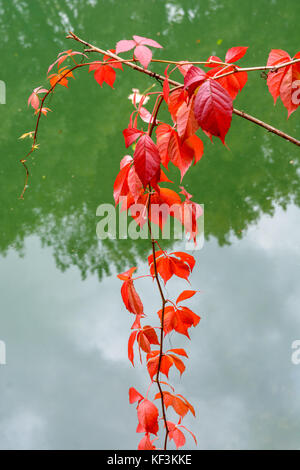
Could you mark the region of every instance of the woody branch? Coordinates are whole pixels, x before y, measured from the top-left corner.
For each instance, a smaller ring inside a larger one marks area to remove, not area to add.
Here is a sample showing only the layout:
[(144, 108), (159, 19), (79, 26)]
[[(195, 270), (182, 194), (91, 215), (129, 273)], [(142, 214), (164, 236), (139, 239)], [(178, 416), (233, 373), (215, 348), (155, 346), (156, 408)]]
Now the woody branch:
[[(116, 54), (112, 53), (111, 51), (102, 49), (95, 46), (80, 38), (72, 32), (70, 32), (66, 39), (72, 39), (82, 44), (86, 47), (85, 52), (94, 52), (109, 56), (135, 70), (161, 81), (165, 80), (164, 76), (137, 65), (133, 59), (125, 60)], [(284, 132), (249, 114), (234, 108), (232, 112), (236, 115), (264, 128), (268, 131), (300, 147), (300, 141)], [(234, 73), (250, 71), (268, 70), (274, 72), (281, 68), (300, 61), (300, 59), (294, 59), (294, 60), (275, 66), (267, 66), (243, 68), (239, 68), (234, 65), (223, 62), (219, 62), (211, 61), (211, 63), (215, 63), (226, 66), (234, 67), (234, 70), (229, 71), (217, 77), (220, 78)], [(158, 62), (178, 64), (206, 64), (208, 61), (188, 62), (182, 62), (158, 60), (152, 59), (152, 62)], [(183, 84), (169, 78), (168, 82), (176, 88), (183, 87)]]

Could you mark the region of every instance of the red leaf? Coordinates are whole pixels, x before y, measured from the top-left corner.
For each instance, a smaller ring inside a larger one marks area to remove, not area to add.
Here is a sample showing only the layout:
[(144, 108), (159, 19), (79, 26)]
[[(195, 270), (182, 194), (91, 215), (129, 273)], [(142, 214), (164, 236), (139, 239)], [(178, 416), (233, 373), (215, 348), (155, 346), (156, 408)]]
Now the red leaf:
[[(199, 323), (200, 317), (186, 307), (182, 307), (176, 308), (173, 306), (167, 306), (165, 309), (164, 319), (164, 323), (163, 327), (165, 335), (169, 333), (174, 330), (180, 334), (184, 335), (190, 338), (189, 335), (188, 330), (191, 326), (195, 326)], [(162, 316), (162, 309), (158, 313), (160, 320)]]
[(145, 187), (154, 178), (159, 179), (160, 171), (160, 158), (157, 146), (154, 143), (150, 137), (145, 133), (139, 140), (136, 146), (134, 154), (134, 166), (139, 178)]
[(195, 133), (199, 127), (199, 125), (195, 117), (194, 112), (194, 95), (189, 101), (189, 103), (184, 102), (180, 107), (177, 112), (176, 118), (177, 124), (177, 129), (179, 137), (183, 140), (187, 139), (189, 137)]
[(231, 47), (227, 52), (225, 58), (225, 62), (228, 63), (232, 63), (237, 61), (243, 57), (246, 54), (248, 47)]
[(120, 197), (123, 196), (127, 196), (129, 189), (127, 180), (130, 167), (131, 163), (129, 162), (122, 168), (118, 174), (114, 183), (114, 189), (113, 194), (116, 206), (118, 204), (119, 204)]
[(173, 439), (177, 449), (185, 444), (186, 440), (184, 435), (182, 431), (179, 429), (177, 427), (173, 422), (167, 421), (168, 430), (169, 430), (168, 436), (169, 440), (172, 440)]
[(159, 345), (159, 343), (156, 332), (155, 331), (151, 326), (145, 326), (143, 329), (143, 333), (147, 338), (149, 340), (150, 344)]
[(152, 327), (148, 326), (146, 326), (141, 330), (139, 331), (137, 339), (138, 341), (139, 346), (144, 352), (149, 353), (151, 350), (150, 344), (160, 345), (155, 331)]
[(181, 376), (185, 369), (185, 366), (183, 362), (183, 361), (176, 356), (172, 354), (169, 354), (168, 357), (171, 357), (174, 363), (175, 367), (179, 370)]
[(170, 93), (168, 101), (168, 108), (174, 122), (176, 121), (177, 112), (181, 105), (186, 101), (187, 94), (186, 90), (178, 89)]
[(133, 267), (131, 268), (127, 271), (123, 273), (117, 275), (117, 276), (120, 280), (124, 280), (124, 281), (128, 280), (132, 278), (132, 275), (137, 268), (138, 267)]
[(107, 65), (103, 65), (103, 63), (99, 62), (100, 63), (95, 63), (90, 65), (89, 68), (89, 72), (94, 70), (94, 77), (98, 84), (102, 87), (104, 81), (106, 83), (113, 88), (113, 85), (115, 81), (116, 77), (116, 73), (114, 69), (111, 66)]
[(180, 394), (177, 395), (182, 398), (186, 404), (193, 415), (195, 416), (195, 411), (193, 406), (189, 403), (187, 399)]
[(173, 267), (170, 258), (167, 256), (163, 256), (165, 257), (161, 257), (157, 262), (157, 268), (158, 272), (161, 276), (164, 281), (165, 284), (173, 275), (174, 273)]
[(200, 87), (195, 99), (195, 104), (194, 108), (195, 116), (201, 128), (206, 131), (220, 138), (224, 144), (224, 139), (230, 127), (231, 123), (233, 107), (232, 104), (232, 99), (226, 90), (218, 83), (214, 80), (209, 79)]
[(121, 288), (121, 293), (123, 301), (127, 310), (132, 313), (138, 316), (144, 315), (143, 314), (143, 305), (140, 298), (135, 289), (133, 283), (132, 279), (125, 281), (124, 282)]
[(193, 297), (197, 292), (198, 291), (190, 290), (184, 290), (178, 297), (176, 301), (176, 303), (178, 303), (189, 298)]
[(188, 254), (189, 253), (181, 252), (174, 252), (170, 254), (173, 255), (174, 255), (179, 258), (182, 262), (187, 263), (192, 273), (192, 271), (195, 265), (195, 260), (193, 256)]
[(138, 450), (153, 450), (157, 448), (153, 445), (153, 443), (156, 438), (151, 441), (148, 434), (146, 434), (141, 440), (139, 444), (138, 445)]
[(137, 401), (139, 402), (140, 401), (144, 399), (144, 398), (134, 387), (130, 387), (129, 392), (129, 403), (132, 404)]
[(191, 67), (190, 67), (187, 73), (184, 78), (184, 87), (186, 90), (187, 88), (190, 95), (206, 80), (206, 74), (203, 70), (198, 67), (193, 66)]
[(193, 65), (185, 63), (188, 61), (180, 61), (178, 67), (178, 69), (182, 74), (184, 77), (188, 71), (192, 66)]
[(222, 66), (213, 68), (207, 72), (207, 77), (214, 77), (217, 82), (224, 88), (227, 90), (232, 99), (235, 99), (238, 93), (242, 90), (246, 83), (248, 77), (246, 72), (236, 72), (232, 74), (219, 78), (218, 76), (231, 71), (236, 70), (232, 67), (225, 67)]
[[(138, 334), (138, 340), (139, 348), (141, 348), (144, 352), (149, 353), (151, 350), (150, 342), (149, 341), (145, 335), (144, 335), (142, 331), (141, 330)], [(141, 353), (140, 354), (140, 359), (142, 363)]]
[(134, 322), (131, 327), (131, 329), (141, 329), (141, 324), (140, 322), (141, 318), (145, 315), (141, 314), (136, 314), (136, 316)]
[(170, 352), (174, 352), (176, 354), (181, 355), (188, 358), (188, 356), (185, 350), (181, 348), (174, 348), (176, 349), (171, 349), (167, 351)]
[(185, 154), (190, 153), (193, 160), (194, 157), (194, 165), (202, 158), (203, 154), (203, 143), (201, 139), (196, 135), (194, 134), (189, 137), (183, 142), (182, 149)]
[[(161, 276), (165, 283), (174, 275), (183, 278), (187, 280), (194, 266), (195, 262), (194, 258), (192, 256), (182, 252), (175, 252), (168, 255), (163, 252), (157, 252), (156, 257), (157, 271)], [(149, 261), (150, 267), (150, 271), (153, 276), (154, 273), (153, 258)]]
[[(177, 395), (177, 396), (170, 393), (171, 392), (164, 391), (163, 394), (163, 399), (166, 409), (167, 407), (172, 406), (174, 410), (177, 414), (183, 418), (188, 412), (190, 410), (192, 413), (193, 408), (183, 396)], [(159, 399), (161, 397), (161, 393), (157, 393), (155, 397), (155, 399)]]
[(128, 343), (128, 357), (133, 366), (134, 366), (134, 355), (133, 346), (136, 338), (137, 332), (138, 331), (133, 331), (130, 335)]
[(173, 132), (173, 130), (171, 126), (167, 124), (163, 123), (164, 124), (161, 124), (156, 128), (157, 144), (162, 164), (167, 168), (168, 168), (169, 156), (168, 150), (171, 136)]
[(136, 172), (134, 167), (131, 167), (128, 173), (127, 181), (129, 189), (133, 197), (135, 202), (137, 202), (138, 198), (140, 197), (141, 193), (143, 190), (143, 185), (138, 176)]
[[(247, 72), (236, 72), (232, 74), (219, 78), (217, 77), (229, 72), (236, 71), (239, 67), (235, 66), (230, 67), (216, 64), (210, 64), (209, 61), (212, 60), (216, 62), (222, 62), (218, 57), (210, 56), (205, 66), (212, 68), (207, 73), (207, 77), (214, 77), (228, 92), (232, 99), (235, 99), (237, 95), (242, 89), (245, 85), (247, 81)], [(231, 63), (236, 61), (243, 57), (246, 52), (248, 48), (246, 47), (233, 47), (227, 51), (225, 62)]]
[(210, 56), (207, 60), (206, 64), (205, 62), (205, 67), (211, 68), (218, 67), (218, 65), (214, 63), (211, 62), (222, 62), (220, 58), (216, 56)]
[(178, 134), (174, 129), (170, 136), (169, 144), (168, 149), (169, 158), (175, 166), (179, 168), (181, 175), (181, 180), (191, 165), (194, 157), (193, 153), (189, 151), (185, 151), (185, 148), (181, 144)]
[(139, 428), (144, 430), (138, 432), (144, 432), (148, 433), (157, 434), (158, 430), (158, 415), (159, 415), (157, 407), (153, 403), (147, 399), (145, 399), (139, 403), (137, 411), (138, 418), (140, 426)]
[(194, 440), (196, 445), (197, 445), (197, 440), (195, 435), (187, 428), (183, 425), (180, 425), (181, 428), (183, 428), (190, 433)]
[(190, 276), (190, 271), (188, 266), (180, 260), (175, 259), (177, 258), (170, 257), (171, 268), (174, 274), (179, 277), (184, 279), (188, 280), (189, 274)]
[[(148, 261), (150, 267), (153, 262), (153, 254), (152, 254), (148, 256)], [(162, 250), (158, 250), (160, 251), (156, 251), (155, 256), (157, 258), (163, 254), (165, 252)]]
[(149, 219), (154, 223), (158, 225), (162, 229), (165, 223), (169, 216), (173, 215), (178, 212), (178, 207), (180, 207), (181, 201), (180, 196), (174, 191), (170, 189), (166, 188), (160, 188), (159, 194), (157, 193), (153, 194), (151, 198), (151, 203), (149, 209)]
[(127, 148), (133, 144), (143, 133), (144, 132), (140, 130), (135, 128), (127, 128), (123, 130), (123, 135), (125, 140), (125, 144), (126, 148)]
[(129, 155), (126, 155), (121, 159), (120, 164), (120, 169), (124, 168), (128, 163), (132, 163), (133, 162), (133, 158)]
[(144, 67), (146, 70), (152, 58), (152, 54), (151, 50), (147, 47), (142, 45), (138, 45), (135, 49), (134, 51), (134, 55)]

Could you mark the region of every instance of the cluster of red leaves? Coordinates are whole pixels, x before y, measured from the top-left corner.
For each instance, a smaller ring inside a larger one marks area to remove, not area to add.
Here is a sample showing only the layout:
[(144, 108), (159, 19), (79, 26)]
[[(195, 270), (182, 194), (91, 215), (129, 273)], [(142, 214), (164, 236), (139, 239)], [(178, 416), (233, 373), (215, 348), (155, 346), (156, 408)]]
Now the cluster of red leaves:
[[(203, 143), (196, 133), (199, 128), (211, 139), (216, 135), (225, 145), (225, 138), (231, 125), (234, 100), (247, 83), (247, 73), (236, 64), (247, 52), (248, 47), (233, 47), (227, 51), (224, 63), (219, 57), (210, 56), (204, 64), (205, 69), (181, 62), (172, 71), (177, 69), (184, 75), (184, 86), (170, 89), (169, 76), (169, 65), (165, 68), (162, 94), (155, 92), (157, 99), (151, 114), (144, 106), (148, 94), (142, 95), (138, 105), (135, 93), (133, 103), (135, 110), (131, 113), (128, 126), (123, 132), (126, 148), (134, 146), (133, 156), (127, 155), (121, 160), (120, 169), (114, 184), (114, 197), (116, 205), (121, 204), (123, 210), (129, 211), (139, 226), (143, 226), (148, 219), (162, 228), (169, 214), (181, 221), (190, 237), (196, 240), (197, 230), (197, 220), (202, 213), (201, 206), (191, 200), (192, 196), (181, 186), (179, 194), (168, 188), (160, 187), (161, 183), (172, 183), (163, 171), (162, 166), (167, 170), (170, 162), (179, 169), (182, 179), (190, 167), (201, 159), (203, 154)], [(183, 446), (186, 441), (182, 428), (188, 431), (197, 444), (195, 436), (180, 422), (190, 411), (195, 417), (195, 410), (185, 397), (179, 394), (169, 384), (158, 379), (160, 373), (168, 377), (171, 368), (177, 369), (181, 375), (186, 367), (181, 357), (189, 358), (184, 348), (174, 348), (164, 351), (155, 329), (161, 330), (162, 338), (174, 331), (190, 339), (189, 329), (198, 325), (200, 317), (181, 303), (196, 295), (196, 290), (182, 290), (175, 303), (165, 299), (158, 313), (161, 326), (141, 325), (141, 320), (146, 316), (141, 299), (135, 288), (133, 275), (137, 267), (133, 267), (117, 276), (122, 281), (121, 294), (126, 309), (135, 316), (128, 342), (128, 357), (134, 366), (134, 347), (137, 346), (141, 363), (143, 352), (146, 356), (147, 369), (152, 383), (160, 382), (159, 392), (155, 395), (154, 400), (160, 399), (167, 410), (170, 406), (179, 417), (178, 424), (164, 420), (169, 440), (173, 440), (177, 448)], [(55, 61), (48, 68), (48, 77), (51, 86), (50, 90), (40, 87), (35, 88), (29, 97), (28, 104), (38, 113), (48, 114), (49, 108), (42, 107), (46, 97), (58, 84), (68, 88), (68, 78), (74, 78), (72, 71), (78, 67), (89, 65), (89, 72), (93, 71), (95, 80), (101, 87), (105, 83), (113, 88), (116, 77), (116, 69), (123, 70), (121, 62), (107, 54), (99, 61), (78, 64), (74, 56), (88, 57), (81, 52), (68, 50), (60, 53)], [(269, 71), (267, 83), (275, 102), (279, 96), (290, 115), (300, 105), (300, 62), (289, 63), (300, 58), (300, 51), (292, 58), (284, 50), (272, 50), (266, 66), (273, 68)], [(174, 275), (188, 281), (195, 264), (193, 256), (183, 252), (167, 253), (161, 249), (148, 257), (150, 277), (156, 278), (162, 293), (159, 277), (166, 284)], [(154, 402), (148, 399), (149, 387), (145, 397), (132, 386), (129, 390), (129, 403), (137, 403), (138, 433), (145, 433), (137, 448), (150, 450), (156, 448), (154, 444), (159, 428), (159, 411)], [(139, 61), (146, 70), (152, 59), (152, 52), (148, 47), (161, 48), (160, 44), (152, 39), (134, 35), (132, 40), (121, 40), (110, 52), (118, 54), (133, 49), (133, 61)], [(172, 124), (157, 121), (157, 112), (163, 99), (167, 106)], [(149, 125), (147, 132), (138, 126), (138, 118)], [(154, 211), (154, 206), (167, 206), (167, 213)], [(61, 66), (66, 59), (71, 59), (76, 67)], [(170, 386), (173, 393), (161, 389), (162, 384)], [(49, 75), (56, 64), (58, 71)], [(152, 132), (155, 127), (156, 141), (152, 138)], [(47, 94), (40, 100), (42, 92)]]
[[(97, 61), (92, 63), (89, 67), (89, 72), (94, 71), (94, 77), (97, 82), (102, 88), (103, 82), (106, 82), (112, 89), (116, 78), (116, 73), (114, 69), (118, 69), (123, 70), (122, 64), (118, 62), (114, 59), (107, 55), (103, 55), (103, 61)], [(115, 53), (115, 49), (110, 49), (111, 52)]]
[[(155, 328), (149, 325), (141, 326), (140, 319), (145, 316), (143, 306), (133, 284), (134, 280), (132, 277), (136, 266), (117, 276), (123, 281), (121, 292), (125, 308), (136, 316), (128, 342), (128, 358), (134, 366), (134, 348), (136, 343), (139, 353), (140, 359), (142, 363), (142, 352), (146, 354), (147, 369), (152, 382), (158, 379), (159, 372), (169, 378), (169, 371), (173, 367), (179, 371), (180, 375), (184, 372), (186, 367), (181, 357), (189, 358), (184, 348), (173, 348), (161, 353), (161, 349), (155, 349), (160, 343)], [(151, 434), (157, 435), (159, 427), (159, 412), (154, 403), (148, 399), (148, 391), (145, 397), (132, 386), (129, 390), (129, 400), (131, 404), (137, 402), (137, 411), (138, 421), (137, 432), (145, 433), (138, 446), (139, 449), (155, 449), (154, 443), (157, 438), (151, 439)], [(158, 313), (165, 336), (173, 330), (190, 338), (188, 330), (191, 326), (196, 326), (201, 318), (187, 307), (178, 304), (193, 297), (198, 291), (192, 290), (184, 290), (178, 297), (175, 304), (164, 307), (164, 320), (162, 324), (162, 309)], [(157, 272), (161, 276), (165, 283), (174, 275), (188, 280), (195, 265), (194, 257), (184, 252), (176, 252), (168, 254), (160, 249), (155, 254)], [(179, 416), (179, 423), (168, 422), (168, 434), (169, 440), (173, 440), (177, 448), (185, 444), (185, 437), (182, 430), (181, 419), (190, 411), (195, 417), (195, 410), (185, 397), (175, 393), (171, 386), (173, 392), (163, 391), (163, 398), (160, 393), (155, 395), (154, 400), (162, 399), (166, 408), (171, 407)], [(150, 274), (154, 279), (154, 258), (151, 254), (148, 259)], [(165, 383), (160, 381), (161, 385)], [(191, 434), (196, 441), (195, 436)]]
[[(234, 65), (230, 66), (230, 67), (211, 62), (222, 62), (220, 58), (215, 56), (210, 56), (207, 61), (206, 67), (211, 69), (206, 73), (207, 77), (214, 77), (215, 80), (227, 90), (232, 99), (235, 99), (237, 95), (242, 89), (245, 85), (247, 81), (247, 72), (238, 72), (238, 66)], [(225, 58), (225, 63), (230, 64), (234, 64), (239, 60), (246, 54), (248, 47), (233, 47), (227, 51)], [(233, 71), (236, 73), (219, 78), (217, 77), (221, 75)]]
[[(184, 77), (184, 85), (190, 97), (194, 97), (193, 109), (195, 118), (202, 130), (210, 136), (216, 136), (220, 138), (223, 143), (231, 124), (233, 106), (232, 102), (247, 82), (247, 74), (244, 72), (238, 72), (238, 67), (234, 63), (238, 60), (243, 57), (247, 50), (247, 47), (233, 47), (226, 52), (225, 63), (234, 65), (218, 65), (218, 62), (222, 62), (220, 58), (211, 55), (204, 66), (210, 68), (209, 72), (204, 72), (201, 68), (193, 66), (189, 68)], [(233, 74), (222, 77), (222, 75), (233, 71), (237, 71)]]
[[(151, 439), (150, 435), (153, 434), (157, 436), (159, 428), (159, 411), (155, 404), (146, 397), (141, 394), (132, 386), (129, 390), (129, 402), (132, 404), (137, 402), (137, 411), (138, 423), (136, 431), (138, 433), (145, 433), (138, 446), (138, 450), (152, 450), (157, 448), (154, 444), (158, 437)], [(177, 424), (167, 420), (168, 432), (168, 437), (170, 441), (173, 440), (177, 448), (182, 447), (186, 441), (184, 434), (181, 429), (184, 429), (190, 433), (197, 446), (197, 441), (195, 435), (181, 423), (182, 418), (190, 411), (195, 417), (195, 412), (193, 407), (186, 398), (179, 394), (177, 395), (164, 391), (163, 394), (163, 401), (167, 409), (170, 405), (179, 416), (179, 419)], [(158, 393), (154, 399), (160, 399), (162, 394)]]
[(168, 377), (169, 371), (173, 364), (177, 368), (181, 375), (185, 371), (185, 366), (183, 362), (177, 355), (181, 355), (187, 357), (188, 357), (184, 349), (171, 349), (165, 353), (164, 352), (160, 358), (160, 350), (153, 350), (147, 354), (147, 368), (151, 379), (153, 380), (156, 375), (157, 375), (158, 371), (158, 366), (160, 362), (160, 372)]
[[(193, 256), (188, 254), (184, 252), (174, 252), (169, 255), (162, 250), (158, 250), (155, 255), (157, 270), (160, 275), (165, 283), (174, 275), (187, 280), (191, 273), (193, 269), (195, 264), (195, 260)], [(154, 275), (154, 263), (153, 254), (148, 256), (148, 261), (150, 268), (150, 272), (153, 277)]]
[[(165, 391), (163, 393), (163, 400), (166, 408), (167, 410), (170, 405), (174, 410), (182, 419), (189, 411), (195, 416), (195, 412), (194, 407), (190, 404), (186, 398), (179, 394), (178, 395), (170, 393), (171, 392)], [(161, 394), (160, 392), (156, 394), (155, 399), (159, 399), (161, 398)]]
[[(270, 92), (274, 100), (274, 105), (276, 102), (279, 95), (283, 104), (288, 111), (288, 117), (295, 111), (300, 104), (300, 61), (273, 71), (271, 70), (268, 75), (267, 84)], [(269, 55), (267, 65), (270, 66), (278, 66), (278, 65), (290, 62), (292, 59), (288, 53), (279, 49), (273, 49)], [(297, 52), (293, 58), (294, 59), (300, 59), (300, 52)]]
[[(191, 200), (192, 196), (181, 186), (181, 193), (185, 199), (182, 200), (180, 196), (175, 191), (168, 188), (161, 188), (158, 184), (166, 182), (172, 183), (165, 174), (160, 165), (160, 158), (157, 152), (157, 148), (152, 140), (147, 134), (135, 132), (128, 137), (127, 132), (125, 138), (130, 141), (137, 135), (142, 135), (136, 146), (134, 158), (127, 154), (120, 162), (120, 170), (114, 182), (114, 199), (117, 206), (120, 202), (122, 210), (129, 210), (136, 223), (141, 227), (146, 223), (148, 212), (150, 221), (158, 225), (162, 229), (168, 217), (172, 216), (177, 218), (185, 228), (186, 231), (195, 242), (198, 230), (197, 220), (203, 213), (201, 206)], [(145, 178), (143, 176), (148, 175), (147, 179), (150, 179), (149, 183), (153, 189), (149, 201), (149, 192), (146, 186), (145, 190)], [(155, 154), (156, 156), (152, 158), (147, 153)], [(156, 158), (158, 165), (156, 165), (154, 158)]]

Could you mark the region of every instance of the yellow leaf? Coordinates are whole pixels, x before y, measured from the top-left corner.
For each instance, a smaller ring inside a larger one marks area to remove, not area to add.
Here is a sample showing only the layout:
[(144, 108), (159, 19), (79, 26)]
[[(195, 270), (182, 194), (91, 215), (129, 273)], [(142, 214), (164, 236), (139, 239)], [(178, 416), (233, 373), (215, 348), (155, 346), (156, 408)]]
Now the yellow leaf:
[(26, 137), (33, 138), (34, 132), (35, 131), (31, 131), (26, 133), (25, 133), (20, 136), (19, 139), (25, 139)]

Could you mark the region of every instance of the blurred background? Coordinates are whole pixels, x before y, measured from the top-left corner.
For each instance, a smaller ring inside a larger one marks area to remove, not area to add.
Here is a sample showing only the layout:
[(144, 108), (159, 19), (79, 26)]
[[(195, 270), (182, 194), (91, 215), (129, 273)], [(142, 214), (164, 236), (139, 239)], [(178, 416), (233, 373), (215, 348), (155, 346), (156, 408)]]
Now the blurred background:
[[(24, 183), (24, 170), (18, 161), (28, 152), (30, 141), (18, 139), (22, 133), (34, 130), (35, 122), (32, 109), (27, 109), (27, 100), (34, 87), (47, 85), (46, 72), (58, 53), (67, 49), (82, 50), (81, 46), (64, 38), (69, 30), (101, 48), (113, 48), (119, 39), (130, 39), (133, 34), (154, 38), (165, 47), (154, 52), (154, 58), (204, 60), (212, 54), (224, 58), (228, 47), (250, 46), (240, 65), (264, 65), (272, 48), (284, 49), (292, 56), (300, 50), (299, 33), (300, 4), (292, 0), (242, 2), (235, 0), (172, 1), (70, 0), (0, 0), (0, 79), (6, 83), (6, 104), (0, 105), (1, 126), (0, 143), (0, 339), (6, 342), (7, 364), (0, 367), (0, 449), (134, 449), (142, 436), (135, 433), (137, 422), (135, 408), (128, 403), (128, 388), (133, 385), (144, 394), (147, 376), (144, 365), (133, 368), (127, 358), (127, 340), (132, 320), (122, 303), (117, 273), (137, 264), (141, 275), (147, 270), (145, 260), (150, 251), (148, 240), (98, 240), (96, 234), (96, 208), (103, 203), (113, 203), (112, 190), (120, 159), (127, 153), (121, 131), (127, 126), (132, 104), (128, 99), (133, 87), (143, 91), (154, 82), (132, 70), (118, 71), (114, 90), (105, 85), (101, 88), (86, 70), (79, 71), (69, 82), (69, 90), (59, 86), (48, 104), (53, 112), (42, 118), (39, 134), (40, 149), (28, 162), (31, 175), (24, 201), (19, 199)], [(197, 263), (192, 278), (192, 287), (203, 292), (188, 304), (202, 318), (190, 341), (172, 335), (166, 345), (186, 347), (190, 359), (182, 379), (172, 372), (171, 381), (195, 406), (197, 419), (187, 416), (186, 423), (197, 436), (200, 449), (290, 449), (299, 447), (300, 419), (300, 367), (291, 362), (292, 342), (300, 337), (299, 299), (300, 247), (300, 159), (297, 147), (234, 115), (227, 141), (228, 149), (216, 139), (213, 145), (202, 133), (205, 149), (204, 158), (184, 176), (183, 185), (205, 209), (205, 243), (203, 249), (195, 253)], [(300, 134), (300, 109), (287, 120), (287, 112), (279, 100), (275, 108), (265, 80), (253, 72), (234, 106), (298, 138)], [(153, 324), (160, 306), (159, 297), (150, 280), (142, 280), (136, 285)], [(184, 287), (181, 281), (171, 280), (168, 286), (168, 295), (175, 295)], [(169, 241), (163, 246), (184, 249), (183, 243)], [(173, 169), (169, 175), (179, 184), (178, 171)], [(187, 448), (194, 448), (193, 442), (187, 438)]]

